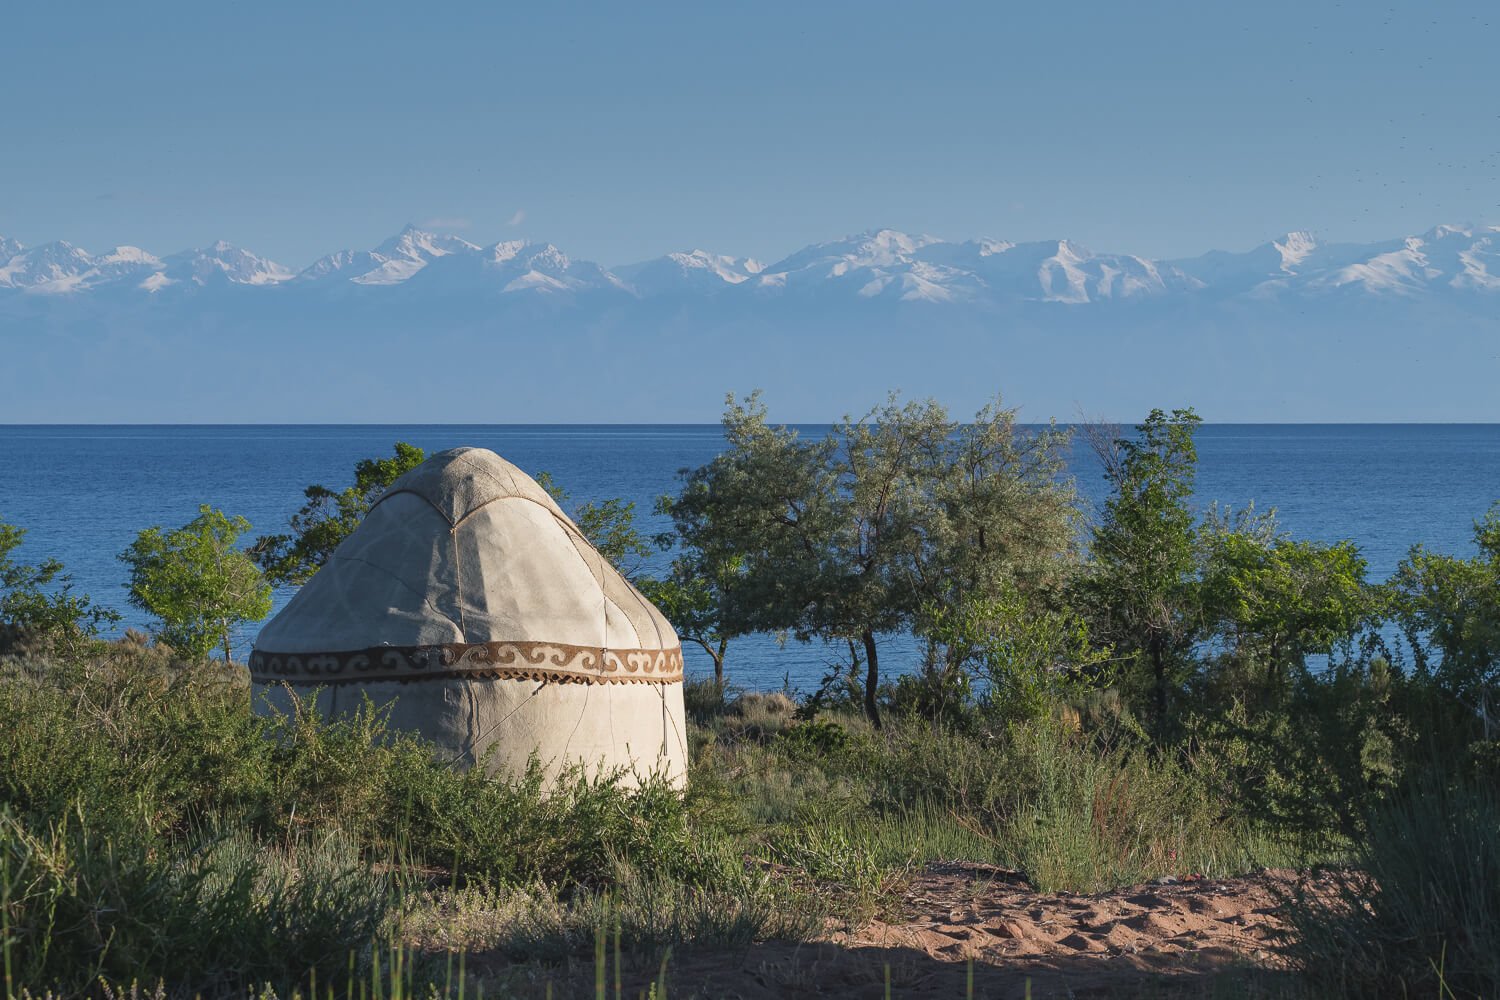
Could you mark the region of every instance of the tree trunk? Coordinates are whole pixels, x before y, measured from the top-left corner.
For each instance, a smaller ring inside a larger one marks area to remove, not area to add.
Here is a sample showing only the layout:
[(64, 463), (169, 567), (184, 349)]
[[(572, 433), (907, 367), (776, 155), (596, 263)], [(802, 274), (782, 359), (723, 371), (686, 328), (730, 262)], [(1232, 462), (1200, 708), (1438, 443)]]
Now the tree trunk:
[(867, 716), (876, 730), (880, 730), (882, 726), (876, 697), (879, 680), (877, 651), (874, 634), (867, 628), (861, 635), (864, 647), (867, 668), (864, 689), (864, 708)]
[(223, 636), (223, 647), (226, 665), (232, 662), (231, 653), (231, 644), (229, 632), (227, 630)]
[(694, 637), (689, 640), (698, 644), (713, 662), (715, 685), (722, 691), (724, 683), (724, 662), (727, 651), (727, 639), (722, 639), (718, 642), (716, 647), (703, 638)]
[(1153, 664), (1155, 683), (1154, 697), (1157, 719), (1158, 735), (1165, 730), (1167, 713), (1167, 699), (1166, 668), (1163, 641), (1159, 635), (1154, 635), (1149, 642), (1149, 649)]
[(1278, 643), (1274, 641), (1270, 644), (1269, 661), (1267, 669), (1267, 691), (1268, 703), (1276, 704), (1282, 685), (1282, 679)]

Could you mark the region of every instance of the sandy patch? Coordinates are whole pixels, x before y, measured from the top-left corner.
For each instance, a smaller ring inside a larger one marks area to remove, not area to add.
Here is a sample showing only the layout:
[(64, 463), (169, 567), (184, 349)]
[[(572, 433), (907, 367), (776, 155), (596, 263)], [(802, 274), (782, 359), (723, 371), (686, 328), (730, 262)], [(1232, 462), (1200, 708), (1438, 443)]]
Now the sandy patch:
[[(1035, 893), (1018, 872), (978, 864), (932, 864), (911, 880), (897, 913), (852, 929), (831, 929), (824, 940), (806, 943), (766, 942), (733, 952), (689, 951), (672, 955), (668, 967), (669, 996), (680, 998), (884, 997), (889, 976), (890, 996), (913, 998), (1171, 996), (1210, 995), (1224, 979), (1258, 978), (1272, 992), (1275, 980), (1287, 976), (1274, 949), (1281, 930), (1278, 895), (1293, 888), (1299, 875), (1280, 869), (1237, 878), (1167, 881), (1094, 895)], [(590, 971), (576, 967), (544, 974), (558, 997), (593, 995)], [(657, 977), (657, 969), (630, 969), (624, 978), (624, 996), (637, 997)]]

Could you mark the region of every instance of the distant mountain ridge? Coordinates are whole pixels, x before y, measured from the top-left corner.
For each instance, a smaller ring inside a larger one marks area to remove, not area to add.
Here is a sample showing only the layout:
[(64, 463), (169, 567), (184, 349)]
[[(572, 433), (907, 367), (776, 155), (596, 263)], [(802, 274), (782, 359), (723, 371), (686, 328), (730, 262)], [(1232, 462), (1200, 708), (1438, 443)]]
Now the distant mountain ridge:
[(1072, 241), (949, 240), (882, 229), (808, 246), (772, 263), (698, 249), (613, 268), (573, 258), (551, 243), (514, 240), (487, 245), (408, 227), (374, 248), (331, 253), (298, 272), (225, 242), (164, 257), (129, 245), (96, 255), (62, 241), (29, 248), (0, 238), (0, 422), (596, 422), (700, 422), (716, 418), (726, 391), (763, 388), (777, 418), (816, 422), (863, 411), (890, 390), (937, 398), (969, 414), (1001, 390), (1032, 419), (1102, 414), (1129, 421), (1158, 406), (1190, 405), (1217, 421), (1500, 421), (1500, 227), (1439, 226), (1419, 235), (1366, 244), (1335, 244), (1295, 231), (1243, 252), (1216, 251), (1180, 261), (1091, 251)]
[(571, 258), (551, 243), (507, 241), (485, 246), (409, 226), (374, 249), (338, 251), (298, 272), (224, 242), (163, 257), (126, 245), (97, 256), (62, 240), (30, 248), (0, 236), (0, 296), (166, 295), (231, 286), (305, 290), (356, 287), (373, 295), (392, 288), (454, 296), (584, 296), (631, 300), (777, 296), (984, 305), (1030, 302), (1076, 305), (1153, 300), (1286, 299), (1357, 293), (1379, 297), (1490, 296), (1500, 293), (1500, 227), (1440, 225), (1418, 235), (1369, 244), (1328, 244), (1305, 232), (1292, 232), (1245, 252), (1213, 251), (1191, 259), (1157, 260), (1130, 254), (1096, 253), (1066, 239), (1024, 243), (987, 239), (957, 242), (881, 229), (807, 247), (771, 264), (697, 249), (612, 268)]

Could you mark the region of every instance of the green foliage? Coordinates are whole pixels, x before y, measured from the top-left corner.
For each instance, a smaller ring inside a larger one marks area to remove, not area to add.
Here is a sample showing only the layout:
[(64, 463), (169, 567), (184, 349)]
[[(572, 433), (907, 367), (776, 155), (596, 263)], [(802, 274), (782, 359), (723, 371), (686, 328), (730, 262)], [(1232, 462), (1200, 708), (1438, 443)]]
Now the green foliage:
[(1363, 836), (1364, 814), (1399, 787), (1417, 742), (1412, 721), (1400, 705), (1410, 694), (1408, 684), (1381, 658), (1368, 663), (1339, 661), (1321, 673), (1300, 672), (1292, 677), (1275, 708), (1252, 709), (1242, 693), (1210, 687), (1200, 699), (1206, 712), (1185, 719), (1186, 743), (1196, 761), (1213, 779), (1222, 795), (1236, 799), (1236, 811), (1265, 828), (1302, 841), (1334, 848)]
[(683, 686), (686, 716), (697, 725), (707, 725), (712, 719), (724, 715), (727, 708), (726, 687), (717, 681), (701, 680), (685, 676)]
[(635, 582), (647, 599), (652, 601), (674, 627), (681, 639), (695, 643), (703, 649), (713, 662), (715, 683), (722, 687), (725, 682), (725, 661), (731, 634), (723, 619), (726, 589), (738, 575), (740, 560), (736, 559), (721, 566), (710, 567), (686, 557), (674, 560), (671, 573), (664, 579), (637, 578)]
[(116, 612), (93, 604), (88, 595), (74, 594), (71, 580), (60, 561), (48, 558), (35, 566), (17, 562), (12, 555), (24, 540), (25, 530), (0, 521), (0, 653), (10, 647), (41, 646), (60, 646), (75, 653), (79, 646), (96, 636), (102, 627), (118, 622), (120, 617)]
[(1473, 528), (1478, 554), (1469, 560), (1432, 553), (1420, 545), (1413, 548), (1390, 582), (1397, 620), (1412, 645), (1418, 671), (1431, 678), (1444, 692), (1468, 705), (1480, 723), (1484, 740), (1500, 737), (1500, 595), (1500, 503), (1495, 504)]
[(304, 584), (329, 558), (337, 547), (356, 527), (383, 493), (403, 474), (421, 464), (426, 456), (422, 448), (396, 441), (391, 458), (362, 459), (356, 465), (353, 485), (337, 492), (319, 484), (309, 485), (304, 492), (307, 501), (290, 520), (291, 534), (258, 537), (250, 551), (273, 585)]
[(249, 522), (241, 517), (230, 518), (221, 511), (203, 504), (197, 517), (181, 528), (166, 532), (159, 527), (146, 528), (119, 558), (130, 567), (129, 598), (131, 605), (156, 616), (160, 623), (157, 635), (171, 646), (193, 657), (207, 657), (215, 646), (221, 646), (226, 660), (231, 658), (232, 629), (243, 623), (262, 620), (271, 610), (271, 588), (253, 560), (235, 545), (240, 535), (249, 530)]
[(1201, 599), (1209, 626), (1241, 663), (1254, 664), (1264, 672), (1267, 691), (1276, 696), (1289, 677), (1306, 670), (1309, 654), (1331, 654), (1336, 646), (1368, 625), (1377, 609), (1377, 596), (1365, 582), (1367, 564), (1352, 542), (1323, 543), (1293, 539), (1279, 532), (1273, 515), (1257, 515), (1251, 509), (1234, 520), (1213, 511), (1201, 530), (1205, 564)]
[(1153, 753), (1148, 743), (1115, 726), (1087, 733), (1066, 720), (1045, 717), (1000, 728), (962, 730), (892, 714), (885, 729), (876, 735), (849, 717), (800, 723), (766, 744), (712, 742), (695, 766), (694, 775), (729, 774), (728, 799), (747, 814), (746, 825), (766, 828), (773, 858), (785, 863), (794, 856), (789, 844), (803, 843), (797, 864), (829, 863), (843, 856), (839, 840), (820, 842), (825, 831), (851, 836), (883, 871), (862, 876), (866, 886), (912, 864), (945, 856), (1021, 867), (1040, 890), (1096, 891), (1167, 875), (1227, 873), (1290, 858), (1234, 812), (1234, 801), (1194, 759)]
[(777, 737), (781, 748), (788, 754), (821, 757), (836, 755), (848, 749), (851, 739), (846, 729), (831, 720), (823, 719), (812, 719), (783, 730)]
[(987, 406), (970, 425), (957, 425), (936, 402), (898, 404), (896, 399), (856, 420), (846, 417), (827, 438), (805, 442), (790, 428), (770, 426), (757, 393), (742, 404), (729, 397), (723, 423), (728, 448), (710, 463), (688, 474), (681, 496), (664, 503), (683, 553), (681, 581), (699, 581), (698, 600), (686, 602), (706, 618), (721, 639), (754, 631), (778, 631), (848, 643), (867, 669), (862, 694), (866, 713), (878, 727), (878, 635), (921, 626), (923, 609), (1010, 578), (1036, 585), (1058, 573), (1058, 555), (1070, 546), (1071, 492), (1059, 481), (1061, 434), (1019, 435), (1011, 411)]
[(1115, 438), (1104, 455), (1105, 471), (1113, 490), (1090, 540), (1091, 561), (1077, 588), (1078, 599), (1089, 612), (1094, 636), (1112, 645), (1125, 666), (1124, 680), (1137, 692), (1148, 694), (1158, 730), (1166, 725), (1170, 694), (1190, 671), (1190, 651), (1203, 632), (1196, 576), (1198, 565), (1197, 519), (1190, 505), (1197, 459), (1193, 433), (1201, 420), (1191, 409), (1166, 412), (1153, 410), (1131, 438)]
[(351, 951), (361, 949), (382, 926), (391, 908), (388, 887), (353, 851), (335, 839), (283, 847), (249, 843), (241, 837), (211, 838), (165, 853), (144, 837), (95, 831), (86, 813), (75, 812), (38, 826), (0, 810), (0, 895), (12, 974), (20, 984), (43, 984), (73, 992), (95, 987), (99, 981), (169, 980), (178, 991), (226, 993), (265, 982), (288, 990), (314, 970), (327, 983), (344, 970)]
[(1070, 732), (1059, 722), (1044, 720), (1014, 731), (1015, 746), (1008, 753), (1013, 761), (1030, 769), (1031, 790), (1017, 802), (1003, 833), (1008, 853), (1041, 891), (1065, 889), (1095, 893), (1119, 885), (1138, 884), (1163, 875), (1239, 871), (1270, 859), (1247, 826), (1231, 821), (1227, 800), (1220, 797), (1191, 762), (1168, 757), (1155, 757), (1131, 740), (1115, 741)]
[(1500, 793), (1494, 783), (1456, 780), (1447, 766), (1424, 774), (1403, 793), (1374, 810), (1367, 823), (1368, 833), (1355, 849), (1352, 867), (1334, 870), (1327, 877), (1330, 887), (1307, 887), (1285, 907), (1292, 930), (1288, 954), (1317, 995), (1372, 997), (1410, 996), (1493, 997), (1500, 991)]
[(1006, 722), (1041, 718), (1076, 691), (1107, 684), (1110, 650), (1092, 648), (1085, 620), (1068, 610), (1054, 610), (1026, 597), (1014, 584), (1001, 583), (994, 597), (969, 596), (954, 607), (940, 607), (929, 611), (928, 637), (944, 649), (943, 662), (959, 665), (977, 680), (976, 707), (992, 721)]

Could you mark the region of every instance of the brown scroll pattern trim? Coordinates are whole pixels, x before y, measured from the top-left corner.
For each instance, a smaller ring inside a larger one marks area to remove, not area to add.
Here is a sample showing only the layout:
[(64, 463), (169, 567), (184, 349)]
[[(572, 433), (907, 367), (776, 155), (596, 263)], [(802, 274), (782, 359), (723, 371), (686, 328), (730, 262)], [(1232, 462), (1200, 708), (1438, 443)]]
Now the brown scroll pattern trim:
[(253, 682), (321, 685), (354, 682), (432, 680), (470, 678), (514, 679), (582, 683), (669, 683), (682, 681), (683, 665), (680, 647), (664, 650), (614, 649), (535, 641), (497, 641), (485, 643), (412, 646), (382, 646), (353, 651), (325, 653), (281, 653), (253, 650), (248, 664)]

